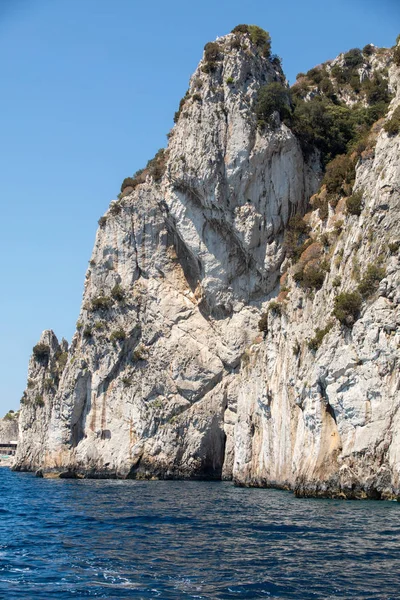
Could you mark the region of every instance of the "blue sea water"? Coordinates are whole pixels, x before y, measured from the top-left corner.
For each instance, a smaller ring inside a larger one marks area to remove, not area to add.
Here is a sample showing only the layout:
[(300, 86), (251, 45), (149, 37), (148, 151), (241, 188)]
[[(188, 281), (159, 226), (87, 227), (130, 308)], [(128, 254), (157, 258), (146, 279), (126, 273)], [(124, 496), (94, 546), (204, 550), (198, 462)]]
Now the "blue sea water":
[(0, 598), (8, 600), (90, 598), (164, 599), (197, 598), (228, 599), (269, 598), (302, 599), (372, 599), (387, 600), (400, 598), (400, 505), (396, 503), (364, 501), (298, 500), (288, 493), (276, 490), (235, 488), (231, 483), (217, 482), (54, 480), (38, 479), (31, 475), (0, 469)]

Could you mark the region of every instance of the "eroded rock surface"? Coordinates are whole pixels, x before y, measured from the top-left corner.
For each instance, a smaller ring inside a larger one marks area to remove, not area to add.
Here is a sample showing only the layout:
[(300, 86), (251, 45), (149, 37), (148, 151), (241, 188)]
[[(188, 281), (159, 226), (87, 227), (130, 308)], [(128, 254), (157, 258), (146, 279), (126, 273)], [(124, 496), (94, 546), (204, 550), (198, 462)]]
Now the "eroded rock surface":
[[(399, 239), (400, 138), (378, 130), (375, 152), (358, 163), (354, 190), (364, 190), (361, 216), (348, 215), (341, 201), (323, 222), (316, 211), (307, 214), (314, 242), (315, 261), (327, 260), (330, 267), (319, 290), (310, 293), (297, 285), (282, 242), (290, 216), (305, 213), (311, 196), (318, 190), (322, 178), (317, 152), (304, 157), (299, 141), (275, 113), (275, 125), (259, 131), (253, 107), (259, 86), (285, 78), (277, 62), (264, 57), (247, 37), (238, 48), (233, 33), (217, 40), (221, 51), (211, 73), (204, 57), (191, 79), (189, 91), (169, 140), (164, 172), (158, 180), (150, 176), (137, 187), (126, 188), (122, 200), (112, 204), (100, 224), (86, 280), (82, 307), (72, 345), (59, 344), (52, 332), (44, 332), (40, 342), (50, 349), (46, 358), (31, 357), (29, 379), (21, 414), (17, 469), (64, 471), (94, 477), (223, 477), (244, 485), (274, 485), (294, 489), (298, 494), (388, 497), (399, 495), (399, 387), (400, 305), (399, 252), (388, 252), (388, 245)], [(338, 292), (355, 289), (355, 264), (360, 272), (380, 254), (385, 254), (386, 273), (377, 291), (363, 303), (360, 316), (351, 328), (334, 319), (319, 348), (311, 350), (308, 343), (316, 329), (326, 327)], [(257, 324), (270, 299), (279, 299), (280, 311), (269, 310), (267, 331), (260, 335)], [(388, 73), (395, 93), (392, 110), (400, 103), (399, 68), (393, 65)], [(319, 240), (324, 233), (331, 241), (323, 247)], [(280, 292), (279, 280), (284, 272), (285, 290)]]

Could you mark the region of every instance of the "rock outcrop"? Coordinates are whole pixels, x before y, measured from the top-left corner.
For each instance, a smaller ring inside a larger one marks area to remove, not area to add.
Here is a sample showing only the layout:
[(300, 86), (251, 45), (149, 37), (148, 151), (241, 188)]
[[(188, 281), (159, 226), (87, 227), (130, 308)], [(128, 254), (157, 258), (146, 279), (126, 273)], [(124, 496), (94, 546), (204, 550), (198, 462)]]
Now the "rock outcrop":
[[(381, 124), (375, 128), (374, 149), (358, 160), (353, 191), (363, 197), (359, 215), (348, 213), (343, 197), (322, 220), (318, 209), (309, 211), (322, 180), (318, 150), (304, 154), (300, 141), (274, 112), (270, 126), (258, 128), (254, 107), (259, 87), (271, 82), (286, 82), (278, 61), (265, 56), (249, 36), (231, 34), (217, 40), (211, 62), (206, 52), (192, 78), (166, 150), (110, 207), (100, 223), (86, 279), (81, 313), (70, 348), (48, 331), (43, 334), (30, 363), (28, 384), (21, 411), (17, 469), (60, 470), (92, 477), (202, 477), (234, 479), (237, 484), (288, 487), (300, 495), (391, 497), (400, 495), (399, 352), (400, 342), (399, 207), (400, 135), (388, 136)], [(380, 257), (379, 289), (376, 276), (356, 315), (341, 319), (330, 315), (338, 308), (338, 295), (354, 291)], [(306, 214), (310, 240), (297, 262), (288, 258), (284, 238), (291, 216)], [(400, 69), (385, 56), (391, 89), (395, 94), (388, 117), (400, 103)], [(299, 272), (324, 264), (322, 279), (315, 287), (299, 286)], [(264, 322), (261, 335), (257, 326), (262, 314)]]
[(19, 414), (11, 412), (7, 414), (4, 418), (0, 419), (0, 444), (7, 444), (13, 441), (18, 440), (19, 430), (18, 426), (18, 422)]

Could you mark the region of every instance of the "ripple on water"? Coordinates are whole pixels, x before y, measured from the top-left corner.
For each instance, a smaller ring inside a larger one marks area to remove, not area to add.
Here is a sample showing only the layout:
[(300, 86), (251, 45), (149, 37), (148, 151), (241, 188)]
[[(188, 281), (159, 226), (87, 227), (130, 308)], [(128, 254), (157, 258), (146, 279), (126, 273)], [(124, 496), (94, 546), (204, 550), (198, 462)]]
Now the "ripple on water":
[(395, 503), (298, 500), (283, 491), (237, 488), (226, 482), (172, 482), (45, 480), (2, 469), (0, 475), (0, 597), (9, 600), (67, 598), (155, 598), (172, 599), (183, 598), (244, 599), (251, 598), (393, 600), (400, 598), (400, 506)]

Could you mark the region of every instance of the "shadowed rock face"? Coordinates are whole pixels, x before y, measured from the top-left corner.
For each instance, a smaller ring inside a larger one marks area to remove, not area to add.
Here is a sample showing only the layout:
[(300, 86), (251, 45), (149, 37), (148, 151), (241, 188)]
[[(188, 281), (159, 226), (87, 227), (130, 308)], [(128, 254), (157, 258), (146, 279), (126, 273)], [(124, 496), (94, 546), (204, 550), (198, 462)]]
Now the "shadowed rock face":
[[(213, 72), (204, 72), (204, 58), (191, 79), (189, 93), (171, 136), (163, 175), (157, 182), (150, 176), (109, 209), (98, 231), (86, 281), (78, 328), (69, 349), (50, 332), (43, 333), (41, 343), (49, 346), (48, 360), (30, 359), (28, 387), (21, 414), (17, 469), (57, 470), (94, 477), (232, 478), (240, 485), (272, 485), (294, 489), (300, 495), (388, 497), (399, 494), (399, 443), (397, 410), (399, 403), (399, 255), (385, 250), (390, 240), (399, 239), (399, 137), (379, 132), (374, 155), (358, 163), (355, 189), (363, 189), (364, 206), (360, 217), (346, 215), (342, 201), (323, 223), (315, 212), (306, 215), (315, 244), (324, 233), (334, 241), (317, 255), (331, 265), (320, 290), (310, 293), (296, 285), (290, 267), (285, 280), (281, 314), (268, 312), (268, 330), (260, 337), (256, 326), (270, 299), (279, 295), (279, 279), (289, 266), (284, 254), (283, 235), (291, 215), (305, 212), (311, 195), (317, 191), (321, 178), (317, 154), (305, 161), (297, 137), (275, 116), (275, 126), (259, 132), (253, 108), (258, 87), (272, 81), (285, 81), (281, 70), (262, 55), (245, 35), (238, 49), (231, 34), (217, 40), (221, 50)], [(364, 267), (385, 251), (386, 276), (376, 293), (368, 299), (352, 329), (335, 322), (316, 351), (309, 350), (307, 341), (328, 322), (341, 279), (339, 291), (353, 289), (355, 260)], [(390, 67), (391, 89), (397, 90), (400, 70)], [(393, 110), (400, 100), (399, 95), (392, 102)]]

